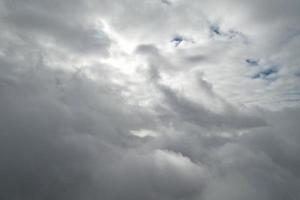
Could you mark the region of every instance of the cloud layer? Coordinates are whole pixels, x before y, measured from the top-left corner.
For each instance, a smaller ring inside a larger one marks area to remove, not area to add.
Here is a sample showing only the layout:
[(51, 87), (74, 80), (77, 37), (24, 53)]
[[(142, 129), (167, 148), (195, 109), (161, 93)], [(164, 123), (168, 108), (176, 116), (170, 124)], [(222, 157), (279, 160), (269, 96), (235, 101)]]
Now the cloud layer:
[(300, 199), (300, 154), (299, 59), (298, 52), (300, 41), (298, 26), (300, 5), (298, 1), (242, 1), (228, 0), (223, 2), (209, 1), (154, 0), (137, 1), (133, 0), (117, 1), (93, 0), (86, 1), (68, 0), (58, 1), (16, 0), (0, 0), (0, 189), (0, 199), (14, 200), (67, 199), (81, 200), (106, 199), (212, 200), (221, 199), (227, 200), (252, 199), (263, 200)]

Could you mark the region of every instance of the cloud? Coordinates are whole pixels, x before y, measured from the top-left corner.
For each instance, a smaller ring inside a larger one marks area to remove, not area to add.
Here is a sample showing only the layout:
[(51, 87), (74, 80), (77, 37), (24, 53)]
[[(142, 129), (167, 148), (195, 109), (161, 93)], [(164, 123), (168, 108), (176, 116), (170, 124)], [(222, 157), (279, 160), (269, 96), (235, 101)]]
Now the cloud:
[(84, 11), (85, 5), (78, 2), (78, 5), (68, 6), (71, 4), (66, 2), (56, 3), (47, 2), (43, 4), (34, 1), (32, 2), (25, 2), (19, 3), (15, 1), (5, 1), (4, 5), (6, 9), (2, 16), (2, 20), (5, 28), (11, 29), (11, 32), (17, 35), (22, 35), (26, 34), (27, 37), (32, 38), (37, 38), (34, 42), (48, 43), (49, 45), (53, 45), (57, 48), (67, 48), (67, 50), (82, 54), (93, 53), (108, 55), (108, 51), (107, 49), (110, 45), (110, 39), (101, 29), (101, 24), (97, 24), (96, 22), (90, 22), (88, 16), (80, 15), (76, 12), (81, 6)]
[[(106, 1), (102, 0), (76, 1), (38, 1), (34, 0), (18, 1), (0, 0), (0, 177), (1, 199), (75, 199), (131, 199), (203, 200), (222, 199), (234, 200), (243, 199), (287, 199), (296, 200), (300, 198), (299, 121), (300, 115), (298, 77), (294, 75), (299, 71), (299, 57), (297, 53), (299, 39), (295, 24), (299, 21), (297, 1), (239, 1), (229, 0), (225, 2), (207, 1)], [(250, 79), (253, 74), (258, 78)], [(276, 79), (269, 81), (275, 75)]]

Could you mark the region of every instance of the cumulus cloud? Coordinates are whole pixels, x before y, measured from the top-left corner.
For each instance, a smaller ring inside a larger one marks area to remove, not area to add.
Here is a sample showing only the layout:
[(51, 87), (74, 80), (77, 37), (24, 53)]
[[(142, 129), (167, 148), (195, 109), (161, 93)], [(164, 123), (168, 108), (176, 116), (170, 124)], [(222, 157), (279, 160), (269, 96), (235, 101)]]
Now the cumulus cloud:
[(223, 199), (227, 200), (251, 199), (266, 200), (287, 199), (296, 200), (300, 198), (299, 120), (300, 116), (299, 97), (299, 31), (296, 26), (299, 19), (299, 3), (293, 0), (285, 1), (202, 1), (161, 0), (153, 1), (107, 1), (103, 0), (73, 1), (0, 0), (0, 189), (0, 199), (22, 199), (26, 200), (41, 199), (127, 199), (208, 200)]

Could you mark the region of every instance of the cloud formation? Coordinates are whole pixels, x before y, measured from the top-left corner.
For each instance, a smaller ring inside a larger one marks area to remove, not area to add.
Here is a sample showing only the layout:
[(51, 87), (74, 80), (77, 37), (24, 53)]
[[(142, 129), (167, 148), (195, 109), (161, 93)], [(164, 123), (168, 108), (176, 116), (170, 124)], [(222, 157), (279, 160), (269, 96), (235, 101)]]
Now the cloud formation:
[(70, 199), (79, 200), (108, 199), (210, 200), (221, 199), (227, 200), (252, 199), (263, 200), (300, 199), (300, 151), (299, 60), (299, 31), (297, 25), (300, 18), (298, 1), (241, 1), (229, 0), (222, 2), (169, 0), (137, 1), (133, 0), (117, 1), (94, 0), (84, 1), (75, 0), (51, 1), (23, 0), (0, 0), (0, 199), (22, 199), (26, 200), (45, 199)]

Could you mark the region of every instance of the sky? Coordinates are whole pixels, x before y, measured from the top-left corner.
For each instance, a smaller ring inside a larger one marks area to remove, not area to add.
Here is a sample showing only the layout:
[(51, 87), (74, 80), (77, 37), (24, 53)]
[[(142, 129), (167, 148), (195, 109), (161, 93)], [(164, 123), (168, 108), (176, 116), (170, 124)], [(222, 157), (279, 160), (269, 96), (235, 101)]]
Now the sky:
[(242, 200), (300, 200), (300, 195), (300, 44), (300, 0), (292, 0), (137, 0), (0, 0), (0, 199), (11, 200), (99, 200)]

